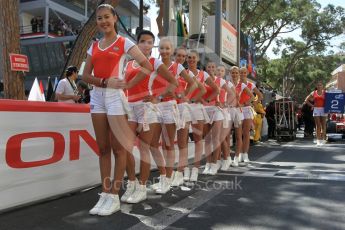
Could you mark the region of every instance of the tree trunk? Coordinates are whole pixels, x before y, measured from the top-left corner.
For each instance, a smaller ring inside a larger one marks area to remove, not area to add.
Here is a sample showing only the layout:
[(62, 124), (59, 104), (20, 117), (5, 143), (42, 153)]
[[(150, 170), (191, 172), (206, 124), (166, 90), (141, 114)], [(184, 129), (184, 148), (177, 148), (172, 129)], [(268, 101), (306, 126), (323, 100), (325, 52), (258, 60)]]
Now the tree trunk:
[[(68, 57), (63, 71), (60, 78), (64, 75), (64, 71), (68, 66), (73, 65), (79, 67), (85, 59), (87, 50), (91, 44), (92, 40), (95, 36), (97, 33), (96, 16), (96, 12), (94, 12), (90, 17), (89, 19), (83, 27), (77, 38), (74, 42), (73, 48), (72, 49)], [(119, 4), (119, 0), (106, 0), (100, 2), (105, 3), (112, 5), (114, 8)]]
[(1, 0), (0, 3), (0, 49), (1, 53), (0, 64), (0, 70), (3, 77), (4, 93), (4, 97), (8, 99), (14, 99), (23, 100), (25, 99), (24, 86), (24, 77), (22, 72), (17, 72), (11, 71), (10, 59), (9, 54), (12, 53), (20, 54), (20, 39), (19, 16), (19, 0)]

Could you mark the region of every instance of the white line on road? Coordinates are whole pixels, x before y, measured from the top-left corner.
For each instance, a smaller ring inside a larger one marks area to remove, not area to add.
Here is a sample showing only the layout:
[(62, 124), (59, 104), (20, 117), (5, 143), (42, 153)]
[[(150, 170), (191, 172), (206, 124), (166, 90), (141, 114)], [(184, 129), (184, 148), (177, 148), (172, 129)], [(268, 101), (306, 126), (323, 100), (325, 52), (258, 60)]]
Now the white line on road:
[[(201, 190), (174, 204), (164, 209), (156, 214), (152, 216), (142, 217), (139, 218), (141, 222), (131, 227), (130, 230), (154, 229), (164, 229), (166, 228), (181, 218), (187, 215), (197, 208), (210, 200), (219, 194), (224, 190), (226, 186), (221, 186), (224, 183), (220, 184), (218, 189)], [(137, 217), (138, 216), (132, 213), (126, 213), (132, 215)]]
[(281, 151), (271, 151), (271, 152), (257, 159), (256, 162), (268, 162), (276, 157), (283, 152)]

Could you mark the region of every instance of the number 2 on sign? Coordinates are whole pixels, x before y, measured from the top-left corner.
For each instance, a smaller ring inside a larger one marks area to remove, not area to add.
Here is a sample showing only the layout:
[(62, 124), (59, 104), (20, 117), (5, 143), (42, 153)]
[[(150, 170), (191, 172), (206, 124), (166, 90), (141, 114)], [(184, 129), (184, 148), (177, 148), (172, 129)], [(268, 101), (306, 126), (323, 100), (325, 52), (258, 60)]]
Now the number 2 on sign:
[(332, 100), (331, 103), (331, 108), (334, 109), (338, 109), (339, 101), (337, 100)]

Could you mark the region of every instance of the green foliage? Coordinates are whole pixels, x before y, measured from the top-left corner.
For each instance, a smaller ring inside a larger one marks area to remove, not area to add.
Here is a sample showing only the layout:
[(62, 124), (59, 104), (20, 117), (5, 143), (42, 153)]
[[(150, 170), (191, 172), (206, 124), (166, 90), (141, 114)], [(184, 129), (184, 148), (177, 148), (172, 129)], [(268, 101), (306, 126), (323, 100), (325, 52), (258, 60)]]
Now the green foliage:
[[(343, 7), (330, 5), (322, 9), (318, 2), (314, 0), (249, 0), (242, 1), (241, 16), (241, 28), (245, 33), (249, 34), (255, 39), (257, 51), (257, 62), (259, 77), (260, 80), (266, 82), (276, 89), (282, 92), (283, 88), (283, 77), (285, 80), (285, 95), (294, 97), (301, 101), (310, 90), (314, 88), (316, 79), (320, 79), (325, 83), (329, 80), (331, 72), (341, 64), (345, 63), (344, 55), (336, 55), (333, 53), (326, 54), (326, 50), (330, 47), (330, 39), (344, 34), (345, 22), (345, 11)], [(281, 35), (285, 33), (297, 30), (301, 32), (300, 36), (302, 40), (298, 41), (292, 38), (283, 38)], [(269, 60), (266, 55), (266, 52), (269, 47), (273, 47), (273, 51), (276, 55), (280, 54), (282, 58), (275, 60)], [(338, 47), (345, 51), (345, 41)]]

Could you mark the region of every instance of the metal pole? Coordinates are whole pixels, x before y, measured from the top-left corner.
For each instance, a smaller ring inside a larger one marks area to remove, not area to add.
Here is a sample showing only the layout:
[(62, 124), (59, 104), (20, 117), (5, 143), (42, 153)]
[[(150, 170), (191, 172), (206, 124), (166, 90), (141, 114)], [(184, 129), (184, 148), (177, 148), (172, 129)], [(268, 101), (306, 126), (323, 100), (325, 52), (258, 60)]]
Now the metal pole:
[(48, 38), (49, 33), (48, 29), (49, 31), (49, 8), (48, 3), (45, 7), (45, 22), (44, 26), (45, 30), (45, 38)]
[(84, 14), (85, 18), (83, 24), (87, 21), (88, 15), (88, 0), (85, 0), (84, 3), (85, 9), (84, 13), (85, 11), (85, 16)]
[(163, 19), (164, 35), (167, 36), (169, 31), (170, 12), (170, 0), (164, 0), (163, 4), (164, 12)]
[(143, 10), (144, 4), (143, 0), (140, 0), (139, 15), (139, 30), (142, 31), (143, 29)]
[[(216, 4), (215, 21), (215, 28), (221, 28), (222, 18), (222, 0), (216, 0)], [(215, 52), (219, 58), (218, 62), (222, 61), (221, 60), (221, 29), (216, 29), (215, 32)]]
[(240, 24), (240, 12), (241, 2), (240, 0), (236, 0), (237, 2), (237, 26), (236, 24), (237, 28), (237, 66), (241, 65), (240, 64), (240, 39), (241, 41), (240, 32), (241, 29)]

